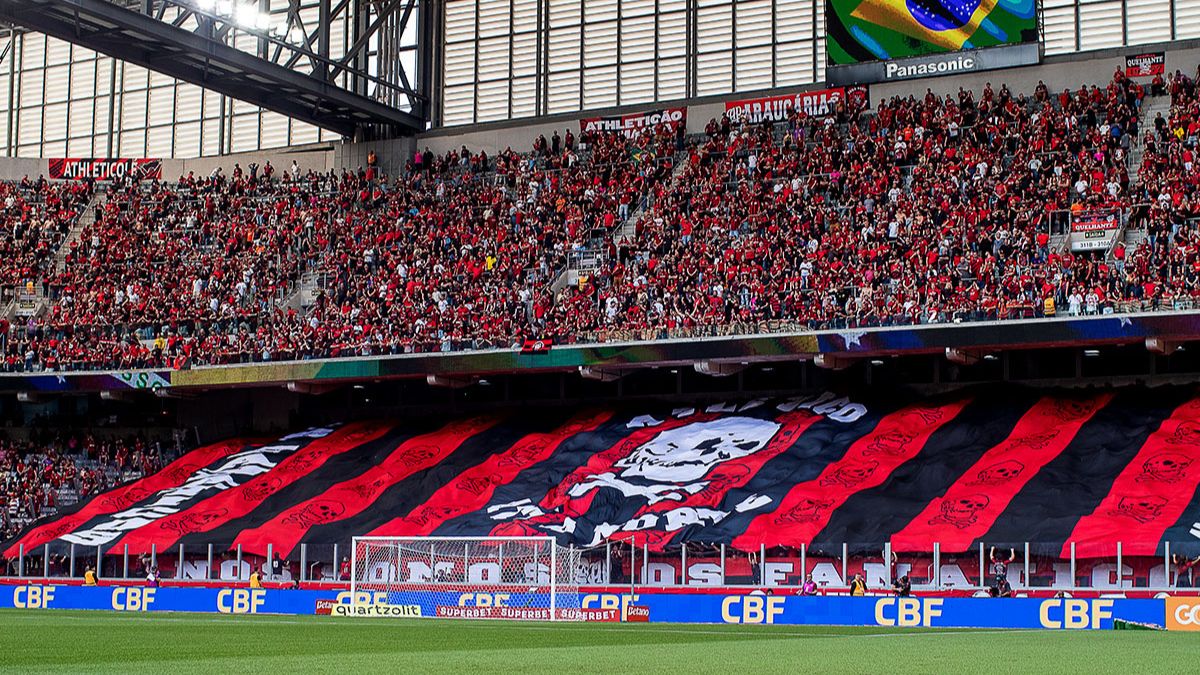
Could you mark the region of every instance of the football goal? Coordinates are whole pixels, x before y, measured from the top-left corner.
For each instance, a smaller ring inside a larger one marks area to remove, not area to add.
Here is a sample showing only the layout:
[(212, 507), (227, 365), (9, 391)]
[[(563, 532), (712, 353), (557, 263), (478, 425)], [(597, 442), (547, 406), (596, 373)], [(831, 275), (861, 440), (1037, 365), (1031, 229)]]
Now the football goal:
[(352, 545), (351, 595), (356, 613), (378, 615), (559, 621), (584, 619), (578, 582), (580, 575), (580, 550), (559, 546), (553, 537), (354, 537)]

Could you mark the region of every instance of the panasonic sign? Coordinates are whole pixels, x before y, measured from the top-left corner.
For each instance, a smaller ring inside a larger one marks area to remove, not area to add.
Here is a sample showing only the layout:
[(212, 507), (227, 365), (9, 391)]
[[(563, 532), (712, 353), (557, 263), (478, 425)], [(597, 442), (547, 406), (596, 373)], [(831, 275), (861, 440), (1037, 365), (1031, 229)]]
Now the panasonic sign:
[(843, 65), (828, 65), (826, 71), (827, 83), (832, 86), (841, 86), (893, 81), (967, 73), (1040, 63), (1040, 45), (1034, 42), (1024, 44), (963, 51), (945, 54), (884, 61), (875, 61)]
[(975, 70), (977, 65), (977, 59), (972, 56), (960, 54), (956, 56), (931, 62), (915, 63), (907, 65), (893, 61), (886, 63), (885, 72), (885, 79), (887, 80), (926, 76), (939, 75)]

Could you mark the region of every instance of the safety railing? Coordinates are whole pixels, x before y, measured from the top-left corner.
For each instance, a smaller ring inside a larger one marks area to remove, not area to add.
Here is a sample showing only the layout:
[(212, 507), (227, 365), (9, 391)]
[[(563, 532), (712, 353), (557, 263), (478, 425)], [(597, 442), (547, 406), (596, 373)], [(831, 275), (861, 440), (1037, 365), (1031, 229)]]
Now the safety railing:
[[(582, 549), (575, 581), (584, 585), (648, 588), (754, 587), (798, 594), (845, 593), (857, 577), (869, 591), (892, 592), (905, 585), (916, 591), (973, 595), (1166, 592), (1182, 589), (1200, 589), (1200, 541), (1165, 542), (1151, 549), (1119, 542), (1047, 544), (1028, 542), (979, 543), (962, 550), (936, 542), (899, 549), (890, 544), (836, 543), (743, 549), (720, 543), (688, 543), (654, 551), (644, 542), (613, 541)], [(150, 546), (143, 550), (124, 543), (115, 547), (74, 544), (43, 545), (28, 551), (19, 544), (17, 554), (0, 565), (0, 575), (16, 579), (82, 579), (90, 569), (102, 580), (173, 582), (246, 582), (256, 570), (263, 580), (278, 582), (348, 582), (351, 542), (246, 545), (236, 542)], [(384, 561), (371, 577), (406, 580), (420, 570), (387, 568)], [(443, 579), (469, 580), (474, 572), (462, 563), (440, 572)]]

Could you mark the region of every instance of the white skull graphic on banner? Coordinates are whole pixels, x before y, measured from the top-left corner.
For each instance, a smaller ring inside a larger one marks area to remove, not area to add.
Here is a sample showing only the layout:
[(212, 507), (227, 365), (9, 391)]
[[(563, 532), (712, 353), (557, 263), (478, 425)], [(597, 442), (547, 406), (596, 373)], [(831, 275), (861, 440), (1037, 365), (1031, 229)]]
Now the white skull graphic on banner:
[(643, 496), (652, 504), (664, 500), (682, 501), (686, 495), (693, 495), (704, 489), (706, 483), (702, 479), (715, 467), (725, 462), (745, 457), (764, 449), (781, 427), (773, 421), (741, 416), (732, 416), (710, 421), (693, 423), (664, 431), (614, 464), (621, 470), (619, 474), (607, 472), (591, 476), (571, 488), (569, 494), (575, 498), (600, 487), (609, 487), (619, 490), (627, 497)]

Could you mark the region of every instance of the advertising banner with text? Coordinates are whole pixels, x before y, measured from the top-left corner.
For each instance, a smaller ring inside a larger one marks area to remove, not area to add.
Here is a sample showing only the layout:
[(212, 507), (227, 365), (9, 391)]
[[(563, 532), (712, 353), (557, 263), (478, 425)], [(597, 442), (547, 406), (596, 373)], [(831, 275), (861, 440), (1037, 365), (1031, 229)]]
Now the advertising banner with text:
[(869, 103), (869, 92), (867, 86), (851, 86), (807, 91), (791, 94), (729, 101), (725, 103), (726, 116), (733, 122), (743, 122), (754, 124), (766, 121), (777, 122), (786, 121), (792, 110), (802, 110), (808, 117), (821, 117), (831, 114), (842, 100), (863, 101)]
[(1128, 77), (1148, 77), (1165, 74), (1165, 52), (1152, 52), (1125, 56), (1125, 72)]
[(99, 181), (106, 181), (129, 176), (140, 179), (162, 179), (162, 159), (152, 158), (54, 158), (49, 160), (49, 175), (50, 179), (71, 180), (82, 180), (91, 179)]
[(686, 125), (687, 115), (687, 107), (678, 107), (614, 116), (582, 118), (580, 122), (581, 132), (590, 134), (605, 133), (622, 133), (632, 138), (647, 129), (656, 130), (669, 126), (674, 129), (676, 125)]

